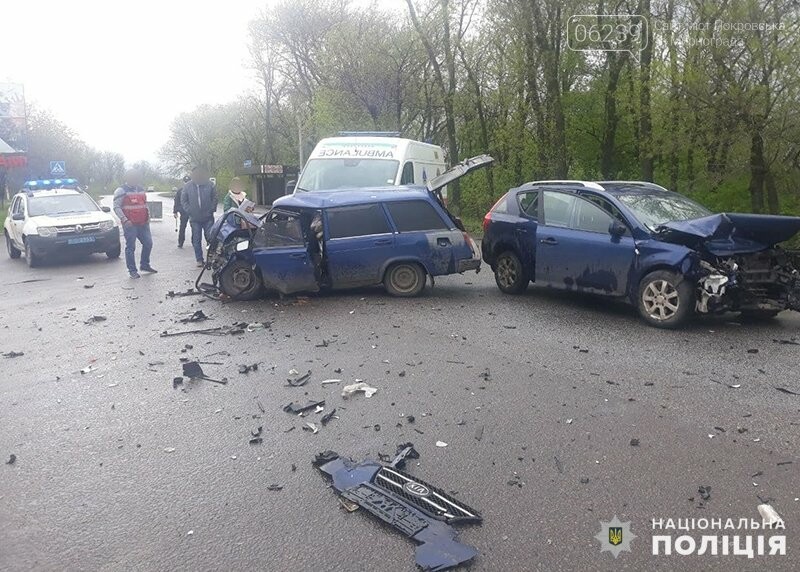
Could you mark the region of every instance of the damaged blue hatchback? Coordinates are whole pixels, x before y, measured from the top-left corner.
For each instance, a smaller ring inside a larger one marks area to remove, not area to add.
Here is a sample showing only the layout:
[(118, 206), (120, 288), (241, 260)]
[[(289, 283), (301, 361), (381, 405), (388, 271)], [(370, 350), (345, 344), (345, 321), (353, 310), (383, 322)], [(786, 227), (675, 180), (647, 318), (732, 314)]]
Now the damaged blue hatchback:
[[(264, 290), (287, 294), (344, 289), (382, 284), (391, 295), (406, 297), (420, 295), (428, 278), (473, 270), (479, 271), (481, 262), (479, 246), (464, 230), (459, 220), (449, 213), (437, 192), (449, 182), (473, 169), (489, 164), (492, 158), (485, 157), (463, 163), (432, 181), (427, 187), (401, 187), (323, 191), (286, 196), (276, 200), (271, 210), (260, 218), (234, 208), (226, 212), (212, 229), (206, 265), (197, 280), (198, 290), (221, 292), (224, 296), (241, 300), (257, 298)], [(206, 269), (212, 272), (212, 285), (201, 281)]]
[(513, 294), (522, 293), (530, 283), (557, 289), (581, 291), (626, 299), (635, 305), (646, 323), (663, 328), (677, 327), (692, 315), (734, 311), (748, 318), (770, 318), (787, 309), (800, 311), (800, 278), (797, 254), (778, 246), (800, 232), (800, 217), (745, 214), (714, 214), (688, 198), (651, 183), (624, 181), (593, 182), (575, 181), (539, 181), (514, 188), (501, 198), (484, 218), (483, 258), (493, 269), (499, 290)]

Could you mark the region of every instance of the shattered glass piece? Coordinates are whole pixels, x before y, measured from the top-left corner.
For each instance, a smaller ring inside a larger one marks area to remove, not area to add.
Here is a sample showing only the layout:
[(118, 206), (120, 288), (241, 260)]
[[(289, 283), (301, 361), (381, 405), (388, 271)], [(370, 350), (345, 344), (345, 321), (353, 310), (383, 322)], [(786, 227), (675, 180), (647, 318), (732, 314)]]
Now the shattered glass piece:
[(378, 389), (370, 386), (363, 382), (360, 382), (345, 386), (344, 386), (342, 390), (342, 397), (347, 398), (360, 391), (364, 393), (365, 397), (369, 398), (373, 396), (378, 390)]

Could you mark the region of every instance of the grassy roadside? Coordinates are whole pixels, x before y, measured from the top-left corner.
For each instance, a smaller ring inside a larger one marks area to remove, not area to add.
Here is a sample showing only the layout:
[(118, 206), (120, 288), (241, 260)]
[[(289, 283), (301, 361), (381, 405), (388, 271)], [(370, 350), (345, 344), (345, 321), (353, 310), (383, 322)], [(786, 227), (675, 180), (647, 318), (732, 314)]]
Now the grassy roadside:
[(5, 222), (5, 219), (8, 213), (8, 209), (10, 205), (10, 201), (5, 201), (3, 205), (1, 206), (0, 207), (0, 221)]

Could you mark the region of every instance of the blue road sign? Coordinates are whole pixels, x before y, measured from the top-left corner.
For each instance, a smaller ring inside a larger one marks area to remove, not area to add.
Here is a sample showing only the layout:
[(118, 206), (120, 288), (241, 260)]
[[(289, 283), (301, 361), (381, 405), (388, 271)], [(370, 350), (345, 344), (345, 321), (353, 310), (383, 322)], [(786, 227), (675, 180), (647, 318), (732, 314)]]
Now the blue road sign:
[(62, 176), (66, 175), (65, 161), (50, 161), (50, 175), (55, 176)]
[(252, 166), (252, 160), (244, 160), (243, 163), (243, 167), (246, 168), (251, 168)]

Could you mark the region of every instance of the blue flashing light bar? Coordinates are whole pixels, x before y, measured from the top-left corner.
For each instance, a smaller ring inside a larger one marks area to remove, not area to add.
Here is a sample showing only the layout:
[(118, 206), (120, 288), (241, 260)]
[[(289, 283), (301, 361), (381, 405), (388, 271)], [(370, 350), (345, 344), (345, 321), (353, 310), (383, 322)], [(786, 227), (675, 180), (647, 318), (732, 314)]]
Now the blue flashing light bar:
[(73, 178), (65, 178), (63, 179), (29, 180), (24, 183), (23, 188), (26, 190), (44, 190), (62, 188), (73, 188), (78, 186), (78, 180)]

